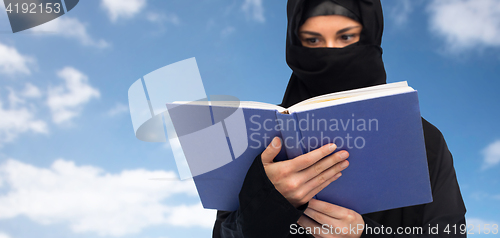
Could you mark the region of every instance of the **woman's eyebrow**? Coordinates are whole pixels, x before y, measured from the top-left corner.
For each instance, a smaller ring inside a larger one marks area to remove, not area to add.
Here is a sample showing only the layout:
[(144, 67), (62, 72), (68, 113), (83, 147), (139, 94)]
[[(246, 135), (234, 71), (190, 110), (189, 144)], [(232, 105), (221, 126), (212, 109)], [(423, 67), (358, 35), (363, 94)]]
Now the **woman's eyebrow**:
[(307, 34), (315, 36), (320, 36), (322, 35), (316, 32), (305, 31), (301, 31), (298, 33), (303, 34)]
[(348, 27), (340, 30), (336, 33), (337, 35), (342, 34), (350, 30), (355, 28), (359, 28), (361, 26), (351, 26), (353, 27)]

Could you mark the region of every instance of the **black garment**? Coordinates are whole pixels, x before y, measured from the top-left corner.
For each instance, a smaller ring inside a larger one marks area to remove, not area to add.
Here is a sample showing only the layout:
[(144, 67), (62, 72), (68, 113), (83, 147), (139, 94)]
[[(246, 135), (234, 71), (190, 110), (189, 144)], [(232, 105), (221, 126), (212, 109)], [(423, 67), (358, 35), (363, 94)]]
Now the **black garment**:
[[(424, 119), (423, 124), (425, 141), (433, 199), (433, 203), (395, 209), (362, 215), (366, 225), (372, 228), (372, 234), (367, 234), (365, 229), (363, 237), (467, 237), (464, 235), (454, 233), (453, 225), (456, 225), (458, 231), (461, 224), (465, 224), (464, 216), (466, 211), (456, 178), (452, 156), (440, 131)], [(291, 228), (302, 214), (307, 205), (296, 209), (277, 191), (267, 177), (262, 164), (260, 156), (258, 156), (248, 171), (246, 178), (239, 196), (241, 206), (237, 211), (231, 212), (219, 211), (213, 233), (214, 238), (224, 238), (253, 237), (260, 238), (313, 237), (308, 235), (290, 234), (296, 230)], [(412, 229), (417, 226), (422, 228), (422, 234), (403, 235), (374, 235), (375, 227), (382, 227), (383, 225), (385, 233), (390, 226), (393, 233), (397, 232), (399, 227)], [(438, 225), (438, 235), (429, 235), (429, 228)], [(451, 232), (447, 234), (444, 229), (448, 226)]]
[(282, 102), (282, 106), (289, 107), (299, 102), (309, 98), (325, 94), (353, 89), (378, 85), (386, 83), (386, 74), (383, 62), (381, 45), (383, 30), (383, 16), (380, 0), (321, 0), (325, 2), (334, 2), (355, 14), (359, 14), (360, 23), (363, 27), (360, 36), (360, 41), (344, 48), (307, 48), (302, 46), (298, 34), (300, 23), (305, 20), (303, 11), (309, 7), (306, 0), (289, 0), (287, 8), (288, 24), (286, 46), (286, 59), (289, 66), (293, 71)]
[(318, 16), (339, 15), (348, 17), (358, 22), (361, 20), (357, 17), (360, 15), (358, 10), (356, 13), (332, 1), (326, 0), (309, 0), (305, 2), (303, 15), (301, 21), (301, 25), (310, 17)]

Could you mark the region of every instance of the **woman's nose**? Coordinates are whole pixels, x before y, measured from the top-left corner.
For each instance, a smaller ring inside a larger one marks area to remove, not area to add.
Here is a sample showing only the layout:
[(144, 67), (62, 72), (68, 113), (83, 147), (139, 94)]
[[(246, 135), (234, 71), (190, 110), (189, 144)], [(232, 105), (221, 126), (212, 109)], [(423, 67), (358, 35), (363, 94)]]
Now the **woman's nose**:
[(334, 48), (339, 47), (335, 44), (337, 43), (333, 40), (327, 40), (326, 43), (326, 47), (329, 48)]

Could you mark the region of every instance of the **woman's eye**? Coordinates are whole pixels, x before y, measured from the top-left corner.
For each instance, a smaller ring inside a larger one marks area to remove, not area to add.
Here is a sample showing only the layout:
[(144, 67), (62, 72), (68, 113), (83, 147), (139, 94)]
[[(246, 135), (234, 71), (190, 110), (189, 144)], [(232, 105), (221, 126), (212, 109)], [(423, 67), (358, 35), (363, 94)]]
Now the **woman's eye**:
[(317, 44), (319, 41), (319, 39), (315, 38), (309, 38), (305, 39), (307, 43), (312, 44)]
[(341, 38), (342, 40), (347, 41), (351, 40), (353, 39), (355, 35), (354, 34), (350, 34), (348, 35), (342, 35)]

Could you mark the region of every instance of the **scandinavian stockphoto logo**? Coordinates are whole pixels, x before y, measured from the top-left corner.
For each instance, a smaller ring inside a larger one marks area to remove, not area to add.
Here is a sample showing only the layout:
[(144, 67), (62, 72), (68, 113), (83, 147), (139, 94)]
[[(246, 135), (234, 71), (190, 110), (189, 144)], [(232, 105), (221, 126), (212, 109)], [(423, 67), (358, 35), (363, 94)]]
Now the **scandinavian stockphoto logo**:
[(21, 31), (43, 24), (59, 17), (70, 11), (78, 4), (79, 0), (7, 0), (3, 0), (13, 33)]
[[(141, 140), (149, 142), (164, 142), (168, 141), (173, 152), (181, 179), (185, 179), (206, 173), (225, 165), (241, 156), (248, 146), (248, 139), (243, 111), (239, 106), (239, 100), (231, 96), (210, 96), (210, 101), (206, 94), (195, 58), (190, 58), (158, 69), (146, 75), (132, 84), (128, 91), (129, 107), (136, 137)], [(223, 103), (222, 107), (217, 106), (218, 103)], [(206, 156), (215, 154), (218, 156)]]

